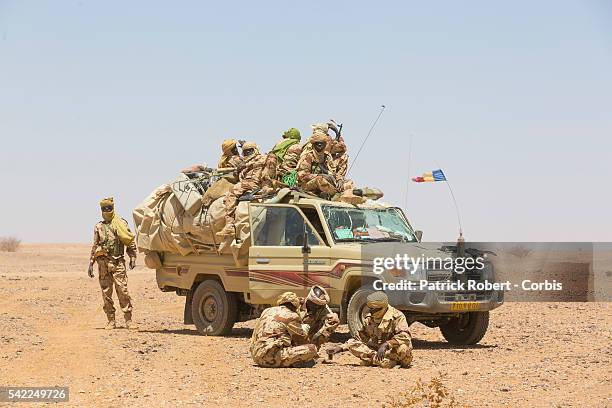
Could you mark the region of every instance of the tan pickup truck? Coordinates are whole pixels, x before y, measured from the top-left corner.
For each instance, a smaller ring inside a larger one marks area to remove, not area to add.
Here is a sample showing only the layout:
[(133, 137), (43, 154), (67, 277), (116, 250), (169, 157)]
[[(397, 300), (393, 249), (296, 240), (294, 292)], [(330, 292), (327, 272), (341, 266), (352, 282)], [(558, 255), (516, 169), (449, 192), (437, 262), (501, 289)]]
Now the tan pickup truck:
[[(330, 306), (338, 312), (342, 321), (347, 322), (352, 333), (360, 328), (367, 295), (385, 283), (453, 280), (452, 273), (433, 269), (426, 265), (413, 273), (396, 270), (374, 271), (374, 257), (399, 253), (414, 256), (450, 256), (437, 244), (420, 243), (421, 233), (414, 230), (401, 209), (369, 201), (365, 204), (357, 205), (328, 201), (297, 192), (289, 192), (270, 202), (248, 202), (249, 238), (239, 256), (217, 251), (183, 256), (168, 252), (157, 253), (160, 262), (156, 270), (158, 287), (163, 291), (174, 291), (181, 296), (186, 296), (184, 318), (185, 324), (195, 324), (199, 332), (206, 335), (223, 335), (231, 330), (235, 322), (248, 320), (258, 316), (262, 309), (274, 303), (279, 294), (290, 290), (304, 297), (312, 285), (321, 285), (328, 290), (331, 300)], [(454, 292), (429, 290), (388, 292), (392, 305), (405, 312), (409, 323), (419, 322), (431, 327), (439, 327), (447, 341), (457, 344), (476, 344), (488, 329), (489, 311), (503, 304), (503, 291), (466, 291)], [(472, 280), (492, 280), (493, 269), (488, 265), (481, 271), (469, 271)]]

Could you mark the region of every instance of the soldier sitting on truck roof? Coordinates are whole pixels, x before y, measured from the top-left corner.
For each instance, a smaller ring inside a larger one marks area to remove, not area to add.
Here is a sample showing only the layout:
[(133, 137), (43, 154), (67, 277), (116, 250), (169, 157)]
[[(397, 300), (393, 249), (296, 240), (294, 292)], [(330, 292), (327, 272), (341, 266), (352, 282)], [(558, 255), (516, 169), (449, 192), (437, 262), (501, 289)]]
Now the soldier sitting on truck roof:
[(303, 305), (305, 309), (302, 318), (303, 326), (308, 335), (304, 340), (305, 343), (312, 343), (318, 348), (323, 344), (327, 342), (340, 323), (337, 313), (332, 312), (328, 305), (330, 298), (325, 289), (320, 286), (313, 286), (305, 300)]
[[(290, 128), (282, 134), (283, 140), (279, 141), (273, 148), (268, 155), (268, 159), (271, 164), (268, 167), (274, 166), (275, 171), (273, 177), (270, 171), (270, 178), (277, 180), (282, 180), (283, 176), (290, 171), (294, 170), (297, 163), (297, 159), (294, 160), (295, 162), (292, 168), (290, 163), (286, 162), (285, 159), (289, 153), (289, 159), (295, 158), (295, 153), (298, 148), (301, 152), (301, 147), (300, 143), (301, 139), (301, 135), (298, 129), (294, 128)], [(287, 165), (289, 168), (287, 171)]]
[(326, 150), (328, 144), (329, 136), (325, 133), (316, 130), (309, 140), (313, 148), (303, 151), (297, 166), (297, 179), (298, 187), (305, 192), (326, 198), (329, 198), (338, 192), (337, 182), (335, 174), (335, 169), (332, 156)]
[(260, 154), (258, 147), (254, 142), (245, 142), (242, 146), (244, 164), (239, 173), (239, 181), (226, 195), (224, 199), (224, 204), (226, 212), (226, 223), (225, 228), (218, 233), (224, 236), (230, 236), (235, 234), (235, 228), (234, 224), (235, 218), (235, 213), (239, 198), (249, 192), (255, 194), (255, 193), (266, 194), (270, 192), (270, 182), (265, 177), (264, 171), (266, 163), (266, 157)]
[(298, 312), (301, 305), (300, 300), (294, 292), (285, 292), (277, 299), (277, 306), (265, 309), (259, 318), (253, 331), (250, 344), (250, 353), (255, 363), (260, 366), (267, 367), (288, 367), (302, 365), (314, 365), (314, 361), (318, 356), (317, 348), (312, 344), (298, 345), (298, 341), (307, 335), (302, 325), (302, 320)]

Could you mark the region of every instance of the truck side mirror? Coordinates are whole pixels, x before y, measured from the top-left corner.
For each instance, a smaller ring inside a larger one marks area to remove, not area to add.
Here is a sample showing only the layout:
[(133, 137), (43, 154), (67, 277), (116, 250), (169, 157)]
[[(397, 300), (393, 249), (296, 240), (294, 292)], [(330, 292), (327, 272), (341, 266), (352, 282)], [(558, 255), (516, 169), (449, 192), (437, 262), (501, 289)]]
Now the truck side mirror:
[(415, 231), (415, 236), (418, 242), (421, 242), (423, 233), (424, 232), (420, 230), (416, 230), (418, 231)]
[(303, 235), (303, 239), (302, 254), (306, 255), (311, 253), (311, 249), (309, 245), (308, 239), (307, 226), (307, 225), (304, 221)]

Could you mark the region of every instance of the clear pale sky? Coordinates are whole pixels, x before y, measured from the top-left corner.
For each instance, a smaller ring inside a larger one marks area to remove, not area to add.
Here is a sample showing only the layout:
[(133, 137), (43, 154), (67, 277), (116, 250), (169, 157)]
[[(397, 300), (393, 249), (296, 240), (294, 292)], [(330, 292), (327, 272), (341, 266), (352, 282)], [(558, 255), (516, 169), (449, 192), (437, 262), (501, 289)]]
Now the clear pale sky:
[(309, 124), (333, 118), (342, 123), (353, 158), (381, 104), (388, 107), (350, 175), (360, 185), (376, 186), (386, 191), (385, 201), (404, 207), (416, 228), (424, 230), (426, 240), (453, 240), (457, 234), (457, 221), (448, 191), (442, 183), (409, 184), (407, 205), (409, 138), (413, 135), (410, 177), (440, 167), (448, 174), (461, 208), (465, 233), (470, 240), (521, 241), (612, 241), (612, 3), (606, 0), (566, 1), (461, 2), (371, 1), (248, 2), (64, 1), (45, 2), (0, 0), (0, 184), (3, 190), (0, 205), (0, 235), (15, 235), (28, 242), (89, 242), (94, 224), (100, 219), (98, 201), (103, 196), (115, 195), (119, 212), (131, 221), (131, 210), (157, 186), (174, 178), (181, 167), (196, 163), (216, 164), (223, 138), (255, 139), (266, 152), (289, 126), (309, 134)]

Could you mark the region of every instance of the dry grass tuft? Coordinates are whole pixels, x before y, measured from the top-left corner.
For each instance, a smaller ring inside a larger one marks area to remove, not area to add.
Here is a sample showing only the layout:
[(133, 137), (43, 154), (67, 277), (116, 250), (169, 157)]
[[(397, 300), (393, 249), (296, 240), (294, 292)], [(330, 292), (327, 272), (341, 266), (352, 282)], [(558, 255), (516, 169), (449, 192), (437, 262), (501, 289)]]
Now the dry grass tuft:
[(440, 408), (460, 408), (454, 396), (451, 395), (450, 392), (443, 383), (443, 378), (441, 374), (440, 376), (431, 379), (428, 383), (423, 383), (419, 378), (413, 387), (407, 391), (401, 392), (388, 403), (382, 406), (389, 408), (415, 408), (419, 407)]

